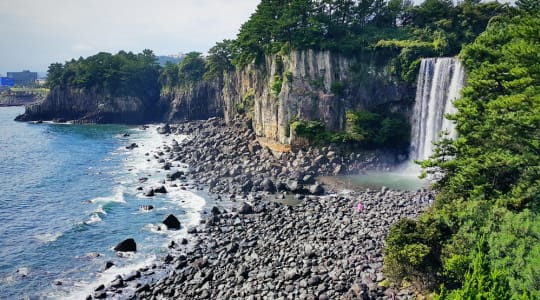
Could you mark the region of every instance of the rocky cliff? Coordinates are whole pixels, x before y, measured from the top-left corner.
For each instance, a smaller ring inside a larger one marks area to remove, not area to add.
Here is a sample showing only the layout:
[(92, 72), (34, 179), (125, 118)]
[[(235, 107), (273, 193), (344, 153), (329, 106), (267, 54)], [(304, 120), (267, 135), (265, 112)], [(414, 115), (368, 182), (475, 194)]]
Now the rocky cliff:
[(254, 129), (257, 135), (269, 138), (284, 143), (290, 143), (295, 138), (290, 136), (289, 126), (292, 120), (322, 120), (330, 130), (343, 130), (345, 126), (345, 112), (350, 109), (373, 109), (379, 105), (409, 107), (414, 99), (414, 89), (409, 85), (393, 78), (386, 67), (379, 67), (353, 60), (327, 52), (318, 52), (309, 50), (294, 52), (285, 56), (278, 55), (266, 58), (262, 64), (248, 66), (225, 77), (222, 93), (226, 119), (230, 120), (239, 112), (245, 111), (252, 119)]
[(26, 106), (25, 113), (17, 117), (16, 120), (21, 121), (44, 120), (50, 120), (59, 119), (72, 120), (79, 123), (118, 123), (133, 124), (156, 121), (156, 115), (159, 111), (155, 100), (129, 96), (113, 96), (94, 89), (93, 90), (55, 87), (43, 101)]
[(202, 82), (191, 86), (172, 88), (168, 90), (162, 91), (161, 99), (161, 103), (165, 112), (163, 120), (167, 122), (174, 123), (187, 120), (198, 120), (207, 119), (211, 117), (223, 117), (224, 108), (221, 99), (221, 94), (222, 82)]
[(43, 100), (45, 96), (41, 93), (23, 92), (5, 92), (0, 94), (0, 106), (19, 106), (28, 105), (33, 103), (38, 102)]
[(27, 106), (26, 111), (18, 120), (42, 120), (59, 118), (97, 123), (137, 123), (153, 121), (174, 122), (218, 116), (224, 116), (227, 121), (232, 120), (238, 113), (251, 117), (255, 133), (259, 136), (284, 143), (294, 142), (295, 138), (290, 132), (290, 123), (295, 120), (318, 120), (324, 122), (328, 130), (345, 130), (345, 112), (350, 109), (373, 109), (378, 107), (410, 109), (414, 100), (414, 86), (396, 80), (385, 66), (377, 66), (369, 60), (360, 61), (327, 52), (307, 51), (294, 51), (287, 55), (279, 55), (267, 56), (263, 61), (224, 75), (224, 77), (212, 82), (205, 81), (187, 86), (163, 89), (159, 101), (134, 97), (115, 97), (93, 90), (55, 88), (46, 99), (38, 104)]

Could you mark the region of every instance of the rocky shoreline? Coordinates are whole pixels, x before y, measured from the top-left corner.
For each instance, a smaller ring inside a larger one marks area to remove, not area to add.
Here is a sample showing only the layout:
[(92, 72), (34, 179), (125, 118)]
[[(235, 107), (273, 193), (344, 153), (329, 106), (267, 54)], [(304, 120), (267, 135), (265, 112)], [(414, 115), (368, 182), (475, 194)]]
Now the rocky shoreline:
[[(206, 121), (197, 121), (175, 125), (166, 125), (158, 129), (163, 134), (178, 134), (189, 135), (186, 139), (162, 147), (152, 159), (157, 159), (166, 171), (179, 164), (188, 166), (187, 171), (169, 171), (165, 185), (188, 184), (190, 188), (207, 190), (213, 198), (215, 204), (198, 226), (187, 229), (189, 236), (179, 241), (171, 241), (169, 254), (158, 263), (125, 276), (119, 276), (107, 286), (101, 285), (87, 298), (142, 299), (350, 299), (407, 299), (413, 296), (412, 291), (406, 290), (397, 291), (390, 288), (382, 272), (383, 259), (382, 248), (390, 225), (402, 218), (415, 218), (426, 207), (415, 199), (416, 192), (393, 191), (385, 188), (375, 191), (339, 191), (330, 189), (317, 182), (317, 176), (332, 174), (336, 175), (365, 170), (390, 168), (398, 158), (394, 155), (352, 154), (344, 155), (331, 147), (290, 152), (275, 152), (258, 142), (248, 120), (237, 120), (228, 125), (221, 119), (213, 118)], [(140, 186), (149, 195), (155, 191)]]

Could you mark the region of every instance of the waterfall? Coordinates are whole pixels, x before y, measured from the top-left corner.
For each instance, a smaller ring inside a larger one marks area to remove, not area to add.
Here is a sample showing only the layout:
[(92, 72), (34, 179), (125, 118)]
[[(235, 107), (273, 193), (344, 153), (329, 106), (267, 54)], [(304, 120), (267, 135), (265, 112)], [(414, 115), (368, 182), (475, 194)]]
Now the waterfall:
[(464, 80), (465, 72), (459, 60), (455, 58), (428, 58), (422, 60), (418, 77), (415, 105), (412, 117), (412, 124), (410, 156), (413, 159), (423, 160), (428, 158), (432, 154), (433, 148), (432, 142), (438, 141), (440, 132), (444, 130), (449, 131), (449, 138), (455, 138), (457, 134), (453, 122), (444, 118), (445, 114), (452, 114), (456, 112), (452, 101), (459, 97), (460, 92), (464, 85)]

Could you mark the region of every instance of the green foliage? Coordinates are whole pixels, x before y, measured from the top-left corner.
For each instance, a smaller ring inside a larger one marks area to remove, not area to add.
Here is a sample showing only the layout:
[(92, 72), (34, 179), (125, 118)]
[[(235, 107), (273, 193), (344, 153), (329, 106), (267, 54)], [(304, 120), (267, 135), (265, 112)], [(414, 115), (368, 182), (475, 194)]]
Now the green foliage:
[[(446, 224), (451, 231), (447, 239), (440, 243), (441, 250), (439, 256), (441, 281), (452, 290), (442, 292), (439, 299), (540, 299), (540, 275), (536, 268), (540, 263), (540, 113), (540, 42), (539, 38), (540, 12), (518, 11), (515, 16), (500, 17), (491, 21), (488, 29), (462, 51), (461, 56), (467, 70), (467, 86), (462, 92), (463, 97), (453, 103), (459, 111), (450, 118), (456, 121), (459, 136), (455, 141), (445, 140), (438, 144), (434, 155), (422, 164), (428, 173), (436, 172), (444, 174), (434, 187), (439, 193), (430, 215)], [(405, 277), (417, 276), (416, 272), (390, 265), (385, 267), (388, 272), (403, 271)], [(401, 250), (417, 243), (411, 240), (401, 245)], [(485, 242), (474, 250), (480, 236), (485, 236)], [(389, 235), (394, 239), (404, 239), (397, 230), (397, 236)], [(466, 1), (462, 5), (476, 5)], [(429, 270), (420, 276), (431, 274)], [(504, 270), (504, 276), (497, 270)]]
[(207, 59), (205, 67), (207, 71), (204, 75), (204, 80), (209, 80), (217, 78), (223, 75), (223, 73), (234, 70), (234, 66), (232, 65), (233, 47), (233, 40), (224, 40), (221, 42), (219, 42), (209, 50)]
[(343, 95), (346, 87), (346, 85), (344, 82), (338, 81), (333, 83), (332, 82), (331, 89), (330, 87), (331, 92), (337, 95)]
[(488, 259), (487, 252), (488, 244), (483, 237), (478, 243), (472, 263), (471, 270), (466, 273), (463, 286), (462, 288), (448, 292), (443, 287), (440, 294), (434, 297), (434, 300), (449, 300), (476, 299), (503, 300), (512, 298), (510, 287), (506, 275), (501, 271), (496, 269), (492, 270)]
[(384, 249), (384, 272), (391, 280), (399, 284), (406, 279), (416, 284), (421, 288), (432, 286), (435, 284), (438, 277), (438, 272), (441, 268), (440, 253), (442, 248), (441, 244), (446, 237), (448, 229), (445, 223), (434, 219), (427, 219), (418, 221), (414, 221), (409, 219), (402, 219), (395, 224), (391, 229), (386, 241), (386, 245)]
[(406, 148), (410, 141), (410, 126), (407, 121), (402, 115), (387, 113), (380, 114), (367, 111), (356, 111), (350, 110), (346, 112), (346, 137), (349, 141), (353, 141), (369, 148), (381, 147), (390, 148)]
[(291, 71), (286, 71), (284, 74), (285, 77), (287, 81), (287, 83), (292, 83), (293, 81), (293, 75)]
[(184, 58), (178, 65), (178, 81), (177, 85), (182, 86), (192, 85), (193, 84), (202, 81), (204, 75), (206, 71), (206, 64), (205, 60), (201, 57), (201, 53), (197, 52), (189, 52)]
[(322, 77), (318, 77), (316, 78), (309, 81), (311, 82), (309, 82), (312, 88), (319, 90), (324, 89), (324, 78)]
[(241, 102), (235, 105), (235, 109), (238, 114), (245, 115), (252, 117), (254, 105), (255, 97), (254, 91), (250, 91), (241, 96)]
[(274, 75), (273, 79), (271, 83), (271, 87), (272, 93), (276, 96), (280, 94), (283, 84), (283, 79), (281, 75)]
[(346, 129), (344, 132), (327, 130), (323, 122), (319, 121), (308, 121), (295, 119), (291, 122), (290, 129), (296, 136), (305, 138), (312, 143), (317, 145), (333, 143), (344, 144), (355, 147), (372, 148), (405, 148), (409, 143), (410, 128), (407, 121), (401, 116), (396, 114), (380, 114), (367, 111), (355, 111), (349, 110), (346, 115)]
[(104, 52), (85, 58), (74, 59), (63, 64), (57, 63), (51, 64), (48, 69), (47, 86), (52, 89), (56, 87), (67, 87), (99, 90), (103, 92), (114, 96), (123, 95), (128, 95), (150, 97), (157, 97), (159, 94), (159, 85), (158, 81), (159, 71), (159, 66), (156, 61), (156, 57), (151, 50), (145, 50), (139, 54), (134, 54), (130, 52), (121, 51), (114, 55)]

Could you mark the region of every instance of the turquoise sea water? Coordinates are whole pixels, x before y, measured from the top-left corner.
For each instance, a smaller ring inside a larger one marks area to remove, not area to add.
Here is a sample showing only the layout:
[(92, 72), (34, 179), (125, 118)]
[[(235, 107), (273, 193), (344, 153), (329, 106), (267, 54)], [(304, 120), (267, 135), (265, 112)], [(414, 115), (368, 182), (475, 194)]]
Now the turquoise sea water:
[[(92, 125), (36, 124), (13, 122), (14, 117), (24, 111), (21, 107), (0, 108), (0, 299), (40, 298), (83, 298), (100, 283), (110, 281), (115, 275), (127, 272), (150, 262), (166, 252), (166, 245), (171, 239), (185, 234), (185, 228), (179, 231), (156, 231), (157, 226), (169, 213), (175, 214), (183, 224), (188, 226), (198, 223), (201, 211), (205, 209), (206, 201), (203, 197), (181, 189), (169, 188), (169, 193), (152, 198), (144, 197), (136, 188), (140, 186), (139, 177), (149, 177), (145, 187), (160, 185), (166, 174), (152, 156), (158, 146), (170, 142), (172, 138), (158, 135), (154, 126), (146, 130), (118, 125)], [(135, 255), (123, 258), (116, 256), (112, 249), (118, 242), (131, 237), (137, 241), (138, 251)], [(139, 205), (150, 204), (157, 208), (149, 212), (139, 211)], [(116, 266), (106, 271), (102, 271), (106, 261), (113, 261)], [(131, 151), (124, 147), (134, 142), (140, 145)]]

